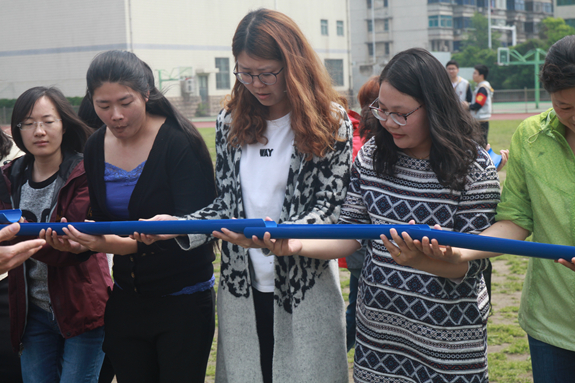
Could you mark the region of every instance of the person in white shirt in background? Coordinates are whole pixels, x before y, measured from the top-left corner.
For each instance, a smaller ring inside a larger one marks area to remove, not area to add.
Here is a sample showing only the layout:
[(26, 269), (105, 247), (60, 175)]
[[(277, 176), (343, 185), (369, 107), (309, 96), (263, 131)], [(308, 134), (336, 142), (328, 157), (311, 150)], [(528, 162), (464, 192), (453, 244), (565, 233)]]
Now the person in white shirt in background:
[(472, 102), (472, 93), (469, 85), (469, 81), (459, 76), (458, 77), (459, 69), (459, 65), (456, 60), (451, 60), (446, 64), (446, 68), (454, 89), (458, 97), (461, 102), (466, 102), (465, 106)]

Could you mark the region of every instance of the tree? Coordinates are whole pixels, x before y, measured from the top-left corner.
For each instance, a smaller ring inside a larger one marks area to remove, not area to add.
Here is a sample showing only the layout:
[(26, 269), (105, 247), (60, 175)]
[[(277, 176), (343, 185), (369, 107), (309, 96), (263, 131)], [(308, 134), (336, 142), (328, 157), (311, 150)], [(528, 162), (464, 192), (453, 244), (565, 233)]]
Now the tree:
[(548, 45), (546, 50), (557, 41), (566, 36), (575, 34), (575, 28), (570, 26), (565, 23), (564, 19), (560, 18), (546, 17), (542, 22), (542, 26), (540, 30), (539, 36), (541, 40), (545, 40), (546, 44)]
[[(488, 19), (482, 14), (476, 11), (474, 15), (471, 19), (471, 25), (472, 33), (467, 33), (466, 39), (463, 43), (464, 48), (469, 46), (473, 46), (477, 47), (481, 49), (488, 49)], [(502, 33), (492, 30), (492, 45), (493, 49), (497, 49), (501, 44), (500, 39)]]

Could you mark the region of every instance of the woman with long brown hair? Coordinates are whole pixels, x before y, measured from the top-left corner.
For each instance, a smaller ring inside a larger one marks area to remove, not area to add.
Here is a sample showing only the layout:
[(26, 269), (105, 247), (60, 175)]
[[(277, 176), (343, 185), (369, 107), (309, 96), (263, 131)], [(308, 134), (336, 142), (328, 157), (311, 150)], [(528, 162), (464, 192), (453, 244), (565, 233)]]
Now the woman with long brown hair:
[[(345, 194), (351, 160), (351, 124), (344, 109), (346, 102), (332, 87), (327, 71), (298, 27), (290, 18), (278, 12), (262, 9), (250, 13), (240, 22), (233, 39), (232, 50), (237, 63), (234, 73), (237, 79), (229, 101), (216, 120), (216, 179), (219, 197), (209, 206), (185, 218), (189, 219), (270, 218), (283, 223), (336, 223)], [(348, 381), (343, 316), (344, 304), (341, 294), (336, 262), (316, 260), (299, 256), (280, 258), (270, 256), (244, 236), (223, 229), (213, 235), (222, 240), (221, 273), (218, 291), (218, 348), (216, 380), (229, 382)], [(208, 238), (192, 234), (185, 242), (178, 238), (182, 246), (192, 248)], [(159, 237), (142, 236), (141, 240), (149, 242)], [(174, 219), (165, 215), (156, 219)]]

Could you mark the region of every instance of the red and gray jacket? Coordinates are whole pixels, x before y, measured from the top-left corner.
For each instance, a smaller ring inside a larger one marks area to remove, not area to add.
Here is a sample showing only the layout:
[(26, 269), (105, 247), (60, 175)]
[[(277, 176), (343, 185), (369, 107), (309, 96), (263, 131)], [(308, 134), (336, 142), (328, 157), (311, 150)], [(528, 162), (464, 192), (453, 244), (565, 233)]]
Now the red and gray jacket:
[[(55, 250), (47, 244), (32, 257), (48, 265), (48, 287), (52, 309), (63, 338), (70, 338), (103, 325), (105, 307), (112, 284), (106, 254), (89, 252), (76, 254)], [(69, 222), (82, 222), (86, 219), (90, 204), (86, 174), (84, 170), (83, 155), (76, 153), (65, 153), (56, 181), (56, 190), (60, 191), (55, 195), (51, 205), (50, 222), (59, 222), (62, 217), (66, 217)], [(26, 327), (28, 308), (26, 263), (9, 272), (9, 293), (12, 345), (16, 351), (21, 351), (21, 341)], [(0, 207), (4, 209), (19, 208), (21, 187), (25, 181), (25, 169), (33, 164), (33, 157), (28, 154), (2, 167), (4, 185), (0, 185)], [(28, 239), (24, 237), (14, 241)]]

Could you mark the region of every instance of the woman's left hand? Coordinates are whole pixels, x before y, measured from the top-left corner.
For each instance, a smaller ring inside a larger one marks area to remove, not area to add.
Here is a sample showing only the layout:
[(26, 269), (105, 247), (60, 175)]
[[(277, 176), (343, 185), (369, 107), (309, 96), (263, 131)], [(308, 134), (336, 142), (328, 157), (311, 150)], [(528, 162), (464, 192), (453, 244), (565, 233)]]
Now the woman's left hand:
[[(222, 228), (221, 231), (213, 231), (212, 234), (214, 237), (237, 245), (242, 247), (246, 249), (255, 248), (267, 248), (266, 244), (260, 240), (259, 241), (255, 235), (251, 239), (246, 237), (241, 233), (237, 233), (229, 230), (225, 228)], [(266, 216), (265, 221), (272, 221), (272, 219)], [(235, 217), (231, 219), (236, 219)]]
[[(104, 235), (91, 235), (83, 233), (79, 231), (72, 225), (68, 225), (62, 229), (66, 236), (68, 240), (72, 240), (85, 248), (85, 251), (89, 250), (99, 252), (114, 252), (105, 250), (106, 239)], [(92, 222), (94, 221), (85, 220), (85, 222)]]
[(569, 261), (564, 259), (560, 259), (556, 261), (555, 262), (559, 263), (572, 270), (573, 271), (575, 271), (575, 257)]
[[(59, 236), (55, 230), (49, 228), (46, 230), (42, 229), (39, 234), (39, 238), (45, 240), (48, 245), (57, 250), (78, 254), (88, 250), (85, 246), (75, 241), (71, 240), (66, 236)], [(63, 217), (60, 222), (67, 222), (66, 218)]]
[(417, 268), (420, 263), (429, 259), (423, 252), (418, 249), (421, 248), (420, 241), (412, 239), (407, 232), (404, 232), (400, 235), (395, 229), (391, 229), (390, 234), (396, 245), (391, 242), (384, 234), (380, 236), (389, 253), (398, 264), (415, 268)]

